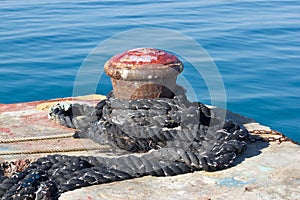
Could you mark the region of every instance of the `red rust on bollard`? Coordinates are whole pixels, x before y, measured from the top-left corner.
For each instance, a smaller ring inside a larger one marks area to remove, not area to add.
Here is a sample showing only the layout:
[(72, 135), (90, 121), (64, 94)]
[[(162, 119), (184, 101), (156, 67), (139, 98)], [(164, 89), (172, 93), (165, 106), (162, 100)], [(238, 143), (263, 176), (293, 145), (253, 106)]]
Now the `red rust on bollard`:
[(104, 69), (107, 75), (111, 77), (112, 84), (115, 97), (121, 99), (143, 99), (147, 98), (170, 97), (173, 95), (173, 91), (176, 85), (176, 81), (177, 75), (183, 71), (183, 64), (177, 57), (165, 51), (153, 48), (139, 48), (135, 49), (129, 50), (121, 54), (117, 54), (105, 63)]

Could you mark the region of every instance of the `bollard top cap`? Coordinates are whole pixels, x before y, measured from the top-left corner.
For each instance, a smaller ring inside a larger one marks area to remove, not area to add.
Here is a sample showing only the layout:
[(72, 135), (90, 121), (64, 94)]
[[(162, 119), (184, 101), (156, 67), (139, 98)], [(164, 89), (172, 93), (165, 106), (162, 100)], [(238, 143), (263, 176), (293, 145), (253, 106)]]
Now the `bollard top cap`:
[(151, 48), (147, 48), (139, 48), (128, 50), (123, 53), (115, 55), (106, 62), (104, 68), (105, 72), (111, 77), (116, 79), (131, 80), (140, 80), (161, 78), (171, 76), (177, 75), (183, 71), (183, 65), (181, 61), (174, 55), (165, 51), (159, 49)]

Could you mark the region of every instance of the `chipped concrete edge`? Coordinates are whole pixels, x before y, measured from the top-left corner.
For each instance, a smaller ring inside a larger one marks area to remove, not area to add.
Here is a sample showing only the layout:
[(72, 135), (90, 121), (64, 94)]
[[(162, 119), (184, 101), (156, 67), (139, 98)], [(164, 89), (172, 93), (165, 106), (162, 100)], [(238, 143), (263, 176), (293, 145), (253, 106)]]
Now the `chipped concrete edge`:
[(74, 97), (70, 97), (64, 98), (53, 99), (54, 101), (50, 100), (52, 101), (47, 102), (43, 102), (37, 105), (36, 108), (38, 110), (48, 111), (51, 107), (55, 105), (59, 102), (62, 102), (73, 103), (77, 101), (99, 101), (106, 98), (104, 95), (92, 94), (87, 95)]

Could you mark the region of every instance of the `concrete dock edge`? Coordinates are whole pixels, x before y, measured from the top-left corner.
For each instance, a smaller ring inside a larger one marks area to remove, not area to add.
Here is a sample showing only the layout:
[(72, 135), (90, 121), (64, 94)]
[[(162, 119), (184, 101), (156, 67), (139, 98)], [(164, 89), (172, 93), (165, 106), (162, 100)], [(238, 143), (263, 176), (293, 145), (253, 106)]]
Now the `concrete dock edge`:
[[(60, 197), (61, 200), (68, 200), (117, 199), (121, 200), (130, 199), (197, 199), (201, 200), (234, 199), (292, 199), (290, 200), (300, 199), (300, 146), (291, 142), (255, 142), (248, 145), (247, 149), (236, 161), (234, 166), (225, 170), (214, 172), (208, 172), (200, 171), (192, 173), (170, 177), (152, 177), (150, 176), (107, 184), (91, 186), (64, 193)], [(23, 137), (30, 137), (42, 135), (65, 134), (74, 132), (75, 130), (63, 127), (48, 119), (47, 114), (49, 107), (59, 102), (66, 101), (72, 103), (85, 103), (91, 105), (95, 105), (99, 100), (104, 98), (104, 96), (98, 95), (89, 95), (84, 97), (64, 98), (51, 100), (12, 104), (0, 104), (0, 139), (7, 139)], [(81, 140), (70, 138), (60, 138), (51, 140), (2, 143), (0, 145), (0, 153), (12, 151), (34, 151), (42, 148), (55, 149), (72, 147), (77, 146), (88, 147), (97, 144), (87, 139)], [(254, 120), (228, 111), (227, 118), (231, 119), (245, 126), (249, 131), (258, 129), (268, 131), (272, 128), (260, 124)], [(25, 154), (20, 154), (14, 155), (0, 155), (0, 163), (28, 159), (32, 160), (47, 155), (47, 153)], [(73, 155), (89, 155), (110, 156), (114, 154), (108, 146), (99, 146), (98, 150), (81, 151), (73, 152), (64, 152), (64, 154)], [(216, 113), (219, 110), (215, 108)]]

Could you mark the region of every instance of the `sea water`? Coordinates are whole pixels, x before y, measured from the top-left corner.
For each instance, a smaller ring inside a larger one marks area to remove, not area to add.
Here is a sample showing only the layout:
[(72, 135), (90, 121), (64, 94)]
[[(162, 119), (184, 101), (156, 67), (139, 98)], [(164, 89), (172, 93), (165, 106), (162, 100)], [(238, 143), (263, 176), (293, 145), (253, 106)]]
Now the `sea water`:
[[(250, 117), (263, 124), (268, 125), (294, 139), (300, 141), (300, 42), (300, 1), (226, 0), (198, 1), (187, 0), (183, 1), (162, 0), (152, 1), (128, 1), (108, 0), (104, 1), (86, 0), (69, 1), (65, 0), (40, 1), (0, 0), (0, 103), (11, 103), (50, 99), (60, 97), (72, 96), (74, 84), (78, 72), (84, 60), (97, 45), (111, 37), (122, 32), (138, 28), (163, 28), (181, 33), (194, 40), (204, 48), (217, 66), (225, 87), (227, 109)], [(194, 77), (187, 64), (184, 74), (191, 83), (193, 88), (198, 94), (199, 100), (210, 105), (210, 94), (204, 82), (198, 77)], [(103, 80), (97, 87), (97, 93), (105, 94), (111, 90), (111, 85), (108, 78), (104, 76)]]

